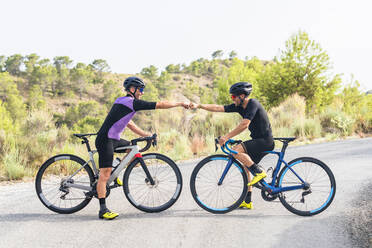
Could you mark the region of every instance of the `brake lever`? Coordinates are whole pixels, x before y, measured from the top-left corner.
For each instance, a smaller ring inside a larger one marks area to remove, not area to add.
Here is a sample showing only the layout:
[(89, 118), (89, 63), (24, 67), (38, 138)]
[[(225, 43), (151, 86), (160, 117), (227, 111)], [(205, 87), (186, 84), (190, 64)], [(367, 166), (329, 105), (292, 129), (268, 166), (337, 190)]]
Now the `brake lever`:
[(154, 147), (157, 146), (157, 134), (155, 134), (157, 133), (153, 134), (153, 137), (152, 144)]
[(218, 149), (217, 143), (218, 145), (219, 143), (220, 136), (216, 138), (215, 139), (215, 153)]

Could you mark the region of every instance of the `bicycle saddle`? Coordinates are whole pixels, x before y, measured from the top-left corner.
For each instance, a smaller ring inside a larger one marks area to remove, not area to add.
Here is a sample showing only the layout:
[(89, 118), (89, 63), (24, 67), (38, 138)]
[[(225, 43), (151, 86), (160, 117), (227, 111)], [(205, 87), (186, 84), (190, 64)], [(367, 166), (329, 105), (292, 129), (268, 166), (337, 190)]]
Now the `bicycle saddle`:
[(297, 138), (295, 137), (286, 137), (288, 138), (280, 137), (276, 137), (278, 138), (274, 138), (272, 139), (280, 141), (284, 143), (288, 143), (295, 140)]

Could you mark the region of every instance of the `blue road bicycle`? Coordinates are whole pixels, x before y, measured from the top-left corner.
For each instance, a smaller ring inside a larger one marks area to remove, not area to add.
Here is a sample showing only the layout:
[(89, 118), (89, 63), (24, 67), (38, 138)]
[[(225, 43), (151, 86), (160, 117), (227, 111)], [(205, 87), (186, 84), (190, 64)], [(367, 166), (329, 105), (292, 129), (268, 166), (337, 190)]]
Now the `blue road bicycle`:
[[(333, 200), (336, 192), (336, 182), (333, 173), (326, 164), (317, 159), (309, 157), (303, 157), (297, 158), (287, 163), (284, 159), (285, 152), (289, 143), (296, 138), (273, 138), (283, 143), (281, 151), (266, 151), (279, 157), (276, 166), (272, 171), (272, 178), (270, 182), (262, 180), (254, 186), (260, 189), (262, 198), (267, 201), (272, 201), (278, 198), (286, 209), (295, 214), (303, 216), (312, 216), (320, 213), (329, 207)], [(247, 175), (242, 164), (231, 155), (237, 153), (228, 146), (243, 142), (230, 139), (221, 148), (226, 155), (220, 154), (212, 155), (204, 159), (197, 164), (192, 173), (190, 181), (190, 187), (193, 198), (200, 207), (212, 213), (219, 214), (230, 212), (238, 207), (245, 198), (248, 190), (248, 182)], [(218, 139), (215, 139), (217, 151)]]

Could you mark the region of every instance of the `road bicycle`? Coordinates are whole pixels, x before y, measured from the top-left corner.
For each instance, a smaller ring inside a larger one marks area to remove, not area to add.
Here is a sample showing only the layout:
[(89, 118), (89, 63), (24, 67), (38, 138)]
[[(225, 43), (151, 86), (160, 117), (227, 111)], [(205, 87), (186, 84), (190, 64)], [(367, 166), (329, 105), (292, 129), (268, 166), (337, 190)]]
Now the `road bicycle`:
[[(130, 145), (115, 148), (114, 153), (128, 153), (123, 159), (117, 158), (113, 160), (121, 163), (114, 167), (111, 175), (107, 183), (107, 197), (110, 193), (110, 189), (120, 187), (116, 180), (121, 171), (125, 170), (123, 177), (123, 186), (124, 193), (129, 202), (136, 208), (145, 212), (159, 212), (167, 209), (173, 205), (179, 197), (182, 189), (182, 176), (180, 171), (174, 161), (164, 155), (156, 153), (140, 154), (157, 144), (157, 137), (155, 133), (152, 137), (143, 137), (131, 140)], [(99, 171), (94, 160), (94, 155), (97, 151), (91, 149), (89, 142), (88, 137), (97, 134), (74, 134), (74, 136), (82, 139), (82, 144), (85, 144), (89, 155), (88, 162), (79, 157), (71, 154), (63, 154), (57, 155), (47, 160), (40, 168), (37, 174), (35, 182), (36, 190), (38, 196), (42, 203), (49, 209), (55, 212), (63, 214), (68, 214), (76, 212), (84, 208), (92, 199), (97, 196), (96, 186), (99, 175)], [(142, 149), (136, 144), (143, 141), (147, 142), (146, 146)]]
[[(272, 170), (271, 181), (269, 182), (262, 180), (254, 186), (260, 189), (262, 198), (267, 201), (272, 201), (278, 198), (284, 207), (292, 213), (303, 216), (312, 216), (320, 213), (329, 207), (335, 197), (336, 189), (336, 182), (333, 173), (326, 164), (317, 159), (309, 157), (303, 157), (297, 158), (287, 163), (284, 159), (285, 152), (288, 144), (297, 138), (273, 138), (283, 143), (282, 147), (280, 152), (274, 151), (267, 151), (266, 153), (274, 154), (278, 156), (276, 167)], [(213, 155), (204, 159), (197, 164), (192, 173), (190, 181), (190, 187), (193, 198), (200, 207), (212, 213), (219, 214), (230, 212), (238, 207), (245, 198), (248, 190), (248, 182), (247, 175), (242, 164), (232, 156), (238, 152), (231, 149), (231, 145), (239, 144), (243, 141), (230, 139), (220, 149), (228, 155), (219, 154)], [(215, 140), (217, 152), (218, 139)]]

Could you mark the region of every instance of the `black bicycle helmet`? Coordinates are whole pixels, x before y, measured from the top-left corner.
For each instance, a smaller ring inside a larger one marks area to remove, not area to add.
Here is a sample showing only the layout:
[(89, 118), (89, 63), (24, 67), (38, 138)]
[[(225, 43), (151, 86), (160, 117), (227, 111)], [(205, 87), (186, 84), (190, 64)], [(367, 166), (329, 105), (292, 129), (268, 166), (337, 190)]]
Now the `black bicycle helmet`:
[(245, 94), (246, 96), (250, 95), (250, 94), (252, 90), (252, 84), (247, 82), (240, 82), (233, 84), (230, 88), (229, 93), (233, 95), (238, 96), (242, 94)]
[(130, 90), (128, 89), (132, 86), (136, 88), (145, 88), (145, 84), (143, 80), (137, 77), (130, 77), (126, 78), (123, 84), (123, 85), (125, 89), (126, 90)]

